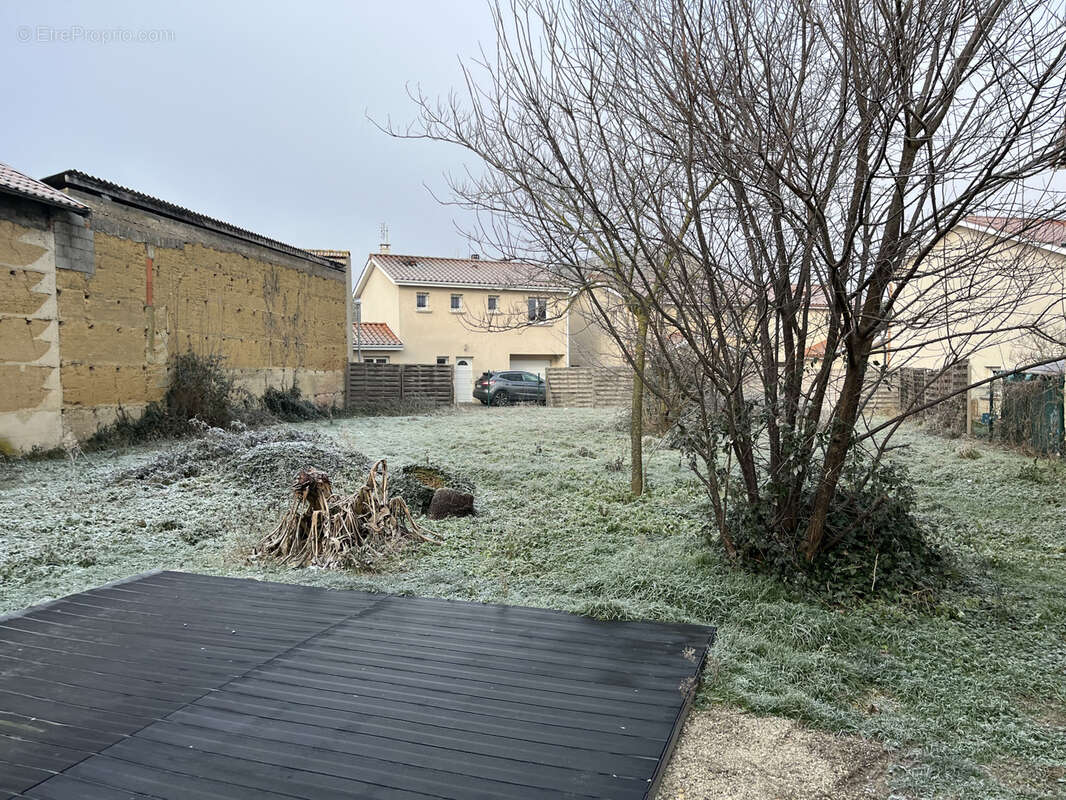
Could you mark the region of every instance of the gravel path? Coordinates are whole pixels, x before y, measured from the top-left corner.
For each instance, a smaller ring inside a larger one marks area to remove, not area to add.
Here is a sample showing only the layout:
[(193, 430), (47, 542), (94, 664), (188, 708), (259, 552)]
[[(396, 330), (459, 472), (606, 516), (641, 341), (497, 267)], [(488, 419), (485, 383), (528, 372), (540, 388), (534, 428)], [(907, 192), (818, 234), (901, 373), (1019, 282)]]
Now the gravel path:
[(885, 751), (875, 744), (856, 738), (838, 737), (806, 729), (793, 721), (776, 717), (758, 717), (730, 709), (717, 707), (693, 712), (689, 716), (657, 796), (657, 800), (865, 800), (888, 797), (885, 779), (889, 758)]

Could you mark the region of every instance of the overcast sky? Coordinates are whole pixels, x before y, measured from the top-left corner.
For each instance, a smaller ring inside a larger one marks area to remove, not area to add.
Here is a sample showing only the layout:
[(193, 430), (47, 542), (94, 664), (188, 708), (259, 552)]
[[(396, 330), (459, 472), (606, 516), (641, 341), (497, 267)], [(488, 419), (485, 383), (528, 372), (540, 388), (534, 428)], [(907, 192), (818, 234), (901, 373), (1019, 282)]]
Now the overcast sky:
[[(395, 0), (391, 2), (188, 2), (168, 4), (98, 0), (94, 3), (6, 0), (0, 4), (0, 77), (6, 114), (0, 129), (0, 160), (36, 178), (75, 168), (298, 246), (350, 249), (357, 263), (378, 245), (380, 222), (388, 223), (394, 252), (448, 256), (464, 255), (470, 248), (454, 228), (463, 212), (437, 204), (425, 186), (446, 195), (445, 172), (461, 170), (470, 160), (455, 148), (418, 141), (393, 140), (375, 129), (366, 116), (407, 123), (416, 115), (405, 88), (416, 83), (436, 96), (459, 84), (458, 59), (495, 46), (486, 0)], [(116, 35), (160, 41), (103, 41)]]

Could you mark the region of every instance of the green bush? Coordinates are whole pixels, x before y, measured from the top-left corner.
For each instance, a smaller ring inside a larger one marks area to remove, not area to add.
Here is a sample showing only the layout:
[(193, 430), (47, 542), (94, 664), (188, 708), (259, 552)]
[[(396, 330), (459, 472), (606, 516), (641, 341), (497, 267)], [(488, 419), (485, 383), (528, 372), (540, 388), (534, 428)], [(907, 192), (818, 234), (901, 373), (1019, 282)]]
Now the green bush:
[(771, 574), (794, 586), (812, 590), (831, 599), (868, 598), (904, 599), (931, 601), (946, 580), (947, 566), (944, 555), (929, 540), (915, 513), (916, 494), (902, 466), (870, 462), (866, 457), (854, 457), (845, 467), (827, 519), (824, 550), (810, 563), (799, 549), (816, 488), (812, 481), (804, 497), (804, 513), (795, 529), (800, 535), (774, 535), (775, 527), (764, 509), (752, 507), (740, 491), (728, 511), (729, 527), (737, 550), (736, 559), (751, 571)]
[(318, 419), (325, 417), (327, 413), (311, 401), (302, 397), (300, 388), (295, 383), (285, 390), (272, 387), (267, 388), (262, 398), (262, 402), (266, 409), (277, 419), (285, 421), (302, 421)]

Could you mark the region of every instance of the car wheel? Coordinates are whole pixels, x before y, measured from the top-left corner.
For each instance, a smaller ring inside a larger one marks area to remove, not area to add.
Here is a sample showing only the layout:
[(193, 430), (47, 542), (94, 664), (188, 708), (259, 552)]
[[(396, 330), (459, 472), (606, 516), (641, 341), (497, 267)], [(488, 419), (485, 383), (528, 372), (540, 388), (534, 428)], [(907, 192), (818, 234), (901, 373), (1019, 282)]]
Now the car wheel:
[(511, 401), (509, 394), (505, 391), (498, 391), (493, 397), (490, 404), (497, 406), (501, 406), (510, 405)]

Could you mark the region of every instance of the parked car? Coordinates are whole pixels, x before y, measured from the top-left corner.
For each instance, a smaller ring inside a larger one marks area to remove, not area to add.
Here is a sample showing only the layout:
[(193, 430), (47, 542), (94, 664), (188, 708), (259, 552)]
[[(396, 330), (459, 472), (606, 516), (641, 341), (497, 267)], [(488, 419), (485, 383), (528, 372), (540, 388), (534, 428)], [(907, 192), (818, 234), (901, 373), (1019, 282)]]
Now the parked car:
[(526, 371), (511, 370), (507, 371), (486, 371), (475, 382), (473, 396), (486, 405), (504, 405), (523, 402), (534, 402), (542, 405), (546, 403), (546, 387), (544, 379), (535, 374)]

